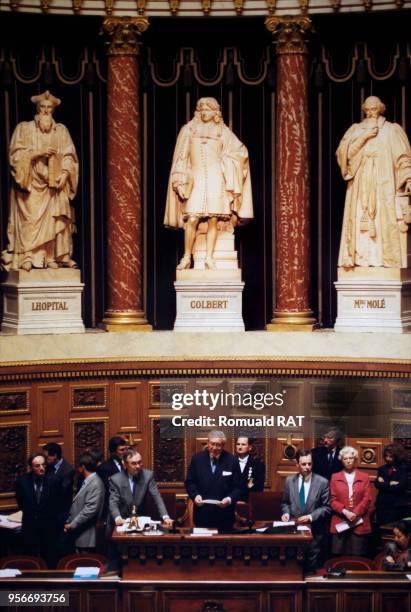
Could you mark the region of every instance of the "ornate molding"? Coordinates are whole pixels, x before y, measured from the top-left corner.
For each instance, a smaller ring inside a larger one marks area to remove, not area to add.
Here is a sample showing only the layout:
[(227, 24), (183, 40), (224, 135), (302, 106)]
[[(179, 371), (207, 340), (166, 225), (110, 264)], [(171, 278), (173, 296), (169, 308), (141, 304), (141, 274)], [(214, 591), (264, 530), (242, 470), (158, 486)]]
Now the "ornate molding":
[(277, 0), (266, 0), (267, 7), (268, 9), (269, 15), (274, 15), (276, 11)]
[(207, 16), (208, 16), (211, 10), (213, 0), (201, 0), (202, 9), (204, 14)]
[(149, 28), (149, 24), (148, 19), (141, 15), (137, 17), (109, 17), (104, 20), (103, 25), (103, 30), (111, 39), (108, 55), (137, 55), (140, 43), (138, 37)]
[(241, 15), (243, 11), (244, 7), (244, 4), (245, 0), (233, 0), (234, 5), (237, 15)]
[(172, 15), (176, 15), (177, 14), (179, 10), (180, 0), (168, 0), (168, 1)]
[(265, 27), (272, 33), (275, 40), (277, 54), (303, 54), (308, 53), (306, 43), (310, 30), (312, 30), (312, 21), (308, 16), (303, 15), (291, 16), (280, 17), (270, 16), (265, 19)]
[[(288, 360), (284, 358), (273, 357), (268, 360), (255, 359), (260, 363), (252, 364), (249, 359), (227, 359), (228, 363), (220, 366), (207, 364), (206, 360), (201, 364), (184, 365), (184, 363), (147, 364), (145, 359), (138, 360), (133, 364), (119, 360), (109, 359), (94, 360), (90, 359), (81, 360), (83, 368), (77, 365), (75, 360), (54, 361), (34, 365), (42, 368), (33, 370), (33, 363), (15, 362), (7, 364), (11, 371), (5, 371), (5, 363), (0, 369), (0, 383), (6, 384), (19, 382), (77, 380), (99, 380), (108, 378), (137, 379), (165, 377), (176, 380), (185, 377), (211, 376), (250, 377), (280, 376), (286, 378), (349, 378), (411, 380), (410, 362), (406, 360), (370, 360), (366, 368), (362, 359), (306, 358)], [(208, 361), (212, 362), (225, 360), (210, 357)], [(278, 362), (278, 365), (268, 365), (267, 361)], [(83, 367), (86, 363), (91, 367)]]
[(78, 14), (81, 12), (83, 0), (72, 0), (73, 13)]

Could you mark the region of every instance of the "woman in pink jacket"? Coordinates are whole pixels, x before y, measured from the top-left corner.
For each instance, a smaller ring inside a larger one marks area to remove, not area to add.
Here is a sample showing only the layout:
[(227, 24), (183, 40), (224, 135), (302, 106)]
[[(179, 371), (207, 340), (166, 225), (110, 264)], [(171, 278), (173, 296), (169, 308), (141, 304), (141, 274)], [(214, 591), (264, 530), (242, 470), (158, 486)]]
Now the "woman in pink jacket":
[(359, 452), (353, 447), (345, 446), (340, 450), (339, 457), (343, 465), (343, 470), (332, 475), (330, 488), (331, 492), (331, 505), (333, 512), (330, 531), (333, 535), (332, 540), (332, 554), (337, 555), (365, 555), (367, 547), (366, 535), (372, 532), (369, 513), (371, 505), (371, 491), (369, 477), (367, 473), (359, 471), (356, 467)]

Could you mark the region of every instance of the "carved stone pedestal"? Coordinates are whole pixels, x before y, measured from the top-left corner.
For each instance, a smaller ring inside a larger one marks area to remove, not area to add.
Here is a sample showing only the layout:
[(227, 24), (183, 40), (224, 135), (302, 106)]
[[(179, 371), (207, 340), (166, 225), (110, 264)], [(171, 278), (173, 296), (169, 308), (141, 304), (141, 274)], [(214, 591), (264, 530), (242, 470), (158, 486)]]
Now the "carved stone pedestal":
[(366, 268), (357, 267), (351, 270), (338, 269), (338, 279), (335, 285), (337, 292), (337, 317), (334, 331), (361, 332), (385, 332), (404, 333), (411, 332), (411, 269)]
[(56, 270), (50, 269), (33, 269), (29, 272), (22, 270), (9, 272), (3, 286), (3, 319), (0, 331), (12, 334), (31, 334), (84, 333), (85, 330), (81, 315), (81, 298), (84, 285), (81, 281), (80, 270), (60, 268)]
[(174, 330), (191, 332), (204, 331), (244, 331), (244, 325), (242, 317), (242, 293), (244, 284), (241, 280), (241, 270), (191, 270), (177, 271), (177, 279), (175, 283), (177, 302), (177, 313)]

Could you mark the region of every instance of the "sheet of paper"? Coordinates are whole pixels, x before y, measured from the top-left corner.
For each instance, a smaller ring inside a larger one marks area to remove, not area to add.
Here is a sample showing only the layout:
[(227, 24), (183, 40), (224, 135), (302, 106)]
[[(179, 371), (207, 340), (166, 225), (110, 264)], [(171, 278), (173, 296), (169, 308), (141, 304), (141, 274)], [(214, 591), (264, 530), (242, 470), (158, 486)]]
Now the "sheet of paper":
[(295, 526), (295, 521), (274, 521), (273, 523), (273, 527), (286, 527)]
[(193, 530), (192, 535), (209, 535), (218, 534), (218, 530), (217, 529), (213, 529), (198, 527), (194, 527)]
[(344, 521), (341, 522), (336, 524), (335, 526), (338, 533), (341, 533), (345, 531), (350, 529), (350, 526), (348, 522)]
[(207, 499), (203, 500), (203, 503), (207, 504), (218, 505), (221, 503), (221, 500), (211, 499)]
[(23, 573), (18, 569), (8, 568), (6, 569), (1, 569), (0, 572), (0, 578), (10, 578), (14, 577), (19, 576)]
[(296, 528), (297, 531), (304, 532), (311, 532), (311, 531), (310, 527), (303, 525), (298, 525)]
[(258, 528), (257, 527), (256, 532), (263, 533), (267, 531), (268, 527), (261, 527), (263, 528)]

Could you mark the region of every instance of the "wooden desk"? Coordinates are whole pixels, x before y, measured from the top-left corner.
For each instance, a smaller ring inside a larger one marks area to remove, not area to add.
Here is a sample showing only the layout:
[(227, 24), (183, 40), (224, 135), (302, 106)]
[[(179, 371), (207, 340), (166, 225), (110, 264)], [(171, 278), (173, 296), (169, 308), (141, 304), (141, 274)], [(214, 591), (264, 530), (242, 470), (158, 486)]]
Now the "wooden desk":
[(370, 572), (356, 571), (347, 571), (346, 576), (337, 578), (307, 577), (306, 581), (307, 595), (306, 610), (310, 612), (344, 612), (348, 610), (358, 612), (408, 612), (411, 608), (411, 582), (406, 577), (406, 573), (381, 571)]
[(158, 582), (166, 577), (168, 581), (188, 582), (193, 581), (209, 581), (218, 582), (242, 581), (272, 582), (277, 579), (296, 580), (303, 580), (302, 563), (305, 548), (312, 542), (312, 534), (298, 532), (291, 534), (238, 534), (203, 536), (194, 536), (187, 532), (176, 534), (154, 535), (132, 534), (120, 534), (115, 531), (112, 537), (113, 541), (119, 544), (126, 564), (123, 570), (123, 578)]
[(60, 607), (46, 606), (30, 607), (12, 606), (1, 608), (5, 612), (19, 610), (25, 610), (35, 612), (50, 612), (54, 611), (85, 612), (120, 612), (122, 608), (120, 604), (119, 577), (101, 580), (79, 580), (73, 578), (73, 571), (59, 570), (22, 570), (22, 576), (14, 578), (0, 578), (0, 590), (15, 591), (30, 593), (37, 592), (63, 591), (69, 593), (69, 607)]

